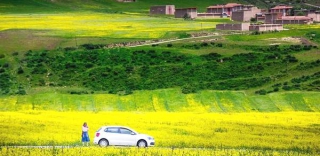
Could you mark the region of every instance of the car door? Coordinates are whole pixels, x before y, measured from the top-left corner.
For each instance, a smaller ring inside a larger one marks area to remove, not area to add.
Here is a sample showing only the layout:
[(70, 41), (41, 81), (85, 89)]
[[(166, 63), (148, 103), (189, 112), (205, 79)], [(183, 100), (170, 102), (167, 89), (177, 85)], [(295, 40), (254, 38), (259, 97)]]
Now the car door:
[(120, 138), (119, 127), (109, 127), (105, 129), (105, 138), (109, 141), (109, 145), (119, 145), (121, 144), (119, 138)]
[(120, 126), (119, 132), (120, 130), (120, 135), (119, 139), (121, 143), (121, 145), (130, 146), (135, 146), (137, 142), (137, 134), (132, 131), (131, 130), (126, 128), (121, 128)]

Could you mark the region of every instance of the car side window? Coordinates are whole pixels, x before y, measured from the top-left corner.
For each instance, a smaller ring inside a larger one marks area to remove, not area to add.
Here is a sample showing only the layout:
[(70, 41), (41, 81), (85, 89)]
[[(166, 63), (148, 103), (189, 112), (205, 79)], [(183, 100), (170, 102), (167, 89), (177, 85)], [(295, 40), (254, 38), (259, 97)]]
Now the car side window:
[(105, 128), (105, 132), (112, 133), (119, 133), (119, 128), (115, 127), (110, 127), (106, 129)]
[(132, 132), (132, 131), (125, 128), (120, 128), (120, 133), (123, 134), (131, 134)]

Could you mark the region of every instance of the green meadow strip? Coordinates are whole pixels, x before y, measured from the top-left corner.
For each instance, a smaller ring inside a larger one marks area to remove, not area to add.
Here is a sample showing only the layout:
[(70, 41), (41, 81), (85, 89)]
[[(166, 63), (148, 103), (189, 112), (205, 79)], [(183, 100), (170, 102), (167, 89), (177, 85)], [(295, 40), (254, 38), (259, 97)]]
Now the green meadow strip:
[(176, 89), (167, 89), (148, 91), (138, 91), (128, 95), (106, 94), (82, 94), (82, 95), (55, 93), (47, 93), (31, 95), (17, 96), (2, 96), (0, 99), (0, 107), (2, 111), (25, 110), (47, 110), (70, 111), (130, 111), (153, 112), (258, 112), (300, 111), (313, 112), (319, 112), (320, 108), (319, 100), (320, 93), (314, 92), (297, 92), (275, 93), (264, 95), (247, 95), (243, 92), (239, 91), (215, 91), (205, 90), (197, 93), (189, 94), (182, 94), (178, 88)]

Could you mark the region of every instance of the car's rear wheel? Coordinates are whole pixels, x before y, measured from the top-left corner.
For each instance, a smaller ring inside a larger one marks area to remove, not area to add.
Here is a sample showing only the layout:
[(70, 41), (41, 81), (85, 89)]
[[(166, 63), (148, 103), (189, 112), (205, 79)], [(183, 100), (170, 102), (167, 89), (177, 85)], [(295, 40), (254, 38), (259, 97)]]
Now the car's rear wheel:
[(145, 140), (141, 140), (139, 142), (138, 140), (137, 146), (139, 147), (143, 147), (141, 148), (147, 147), (147, 142)]
[(104, 139), (101, 139), (99, 142), (99, 146), (103, 147), (107, 147), (109, 144), (108, 140)]

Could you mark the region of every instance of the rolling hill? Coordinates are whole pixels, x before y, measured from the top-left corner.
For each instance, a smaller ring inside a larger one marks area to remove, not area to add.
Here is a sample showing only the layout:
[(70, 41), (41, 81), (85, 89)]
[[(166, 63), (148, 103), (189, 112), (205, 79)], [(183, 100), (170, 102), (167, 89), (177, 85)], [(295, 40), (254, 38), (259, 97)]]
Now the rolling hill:
[(65, 12), (90, 11), (97, 12), (112, 13), (131, 12), (148, 13), (150, 6), (155, 5), (159, 5), (172, 4), (176, 6), (176, 8), (193, 7), (197, 7), (200, 12), (204, 12), (208, 6), (218, 4), (224, 4), (230, 2), (248, 4), (252, 4), (265, 9), (273, 7), (279, 4), (284, 4), (291, 5), (298, 9), (305, 8), (315, 8), (304, 5), (304, 2), (312, 4), (319, 4), (319, 1), (309, 0), (300, 1), (300, 0), (295, 1), (287, 0), (235, 0), (203, 0), (199, 1), (191, 0), (186, 0), (182, 1), (176, 0), (163, 0), (159, 1), (149, 0), (139, 0), (134, 3), (125, 3), (117, 2), (117, 0), (28, 0), (2, 0), (0, 3), (0, 12), (15, 13), (43, 13), (48, 12), (52, 13)]
[[(0, 75), (1, 94), (30, 94), (35, 87), (53, 87), (58, 88), (69, 86), (68, 94), (89, 94), (100, 92), (123, 95), (127, 95), (137, 90), (151, 90), (180, 87), (183, 94), (194, 93), (203, 90), (245, 90), (263, 95), (269, 93), (283, 91), (319, 91), (320, 67), (320, 61), (316, 54), (319, 46), (315, 45), (288, 44), (284, 45), (251, 45), (247, 42), (240, 43), (228, 41), (202, 42), (195, 43), (173, 43), (148, 46), (137, 48), (104, 48), (105, 45), (84, 44), (77, 47), (67, 47), (62, 49), (20, 52), (15, 52), (1, 56)], [(236, 49), (241, 51), (234, 54)]]
[[(0, 94), (3, 98), (5, 103), (8, 96), (13, 96), (17, 98), (14, 103), (19, 103), (27, 107), (38, 102), (34, 98), (42, 94), (44, 90), (53, 90), (60, 98), (66, 96), (74, 97), (79, 95), (83, 97), (92, 96), (91, 101), (96, 100), (95, 96), (101, 94), (131, 101), (135, 101), (140, 92), (146, 94), (145, 101), (150, 101), (154, 96), (148, 95), (148, 91), (156, 92), (160, 90), (161, 108), (167, 111), (180, 111), (185, 107), (191, 107), (192, 103), (201, 106), (195, 108), (218, 112), (229, 111), (282, 111), (279, 106), (273, 103), (284, 103), (284, 110), (288, 107), (290, 111), (319, 111), (315, 98), (320, 90), (320, 76), (319, 39), (320, 33), (317, 25), (303, 26), (287, 26), (291, 30), (280, 32), (233, 34), (229, 32), (218, 32), (223, 35), (212, 38), (151, 45), (133, 48), (105, 48), (117, 41), (126, 44), (134, 41), (147, 40), (153, 37), (135, 37), (140, 35), (130, 21), (137, 24), (150, 25), (144, 30), (139, 30), (145, 34), (152, 34), (151, 30), (159, 23), (166, 23), (164, 35), (160, 35), (153, 38), (159, 39), (163, 37), (182, 38), (189, 37), (193, 34), (214, 32), (215, 20), (203, 21), (179, 21), (187, 26), (194, 24), (194, 29), (188, 29), (176, 24), (178, 20), (168, 17), (151, 17), (147, 15), (149, 6), (161, 4), (174, 4), (178, 7), (187, 7), (196, 6), (203, 12), (208, 5), (225, 3), (228, 1), (173, 1), (165, 0), (160, 3), (150, 0), (140, 0), (135, 3), (124, 3), (108, 0), (64, 0), (18, 0), (14, 1), (4, 0), (0, 3), (0, 10), (2, 17), (9, 19), (8, 15), (23, 19), (32, 17), (34, 21), (45, 18), (51, 23), (39, 21), (44, 28), (19, 28), (7, 29), (1, 32), (1, 40), (9, 40), (8, 46), (0, 45)], [(102, 35), (101, 23), (120, 16), (118, 23), (125, 16), (124, 25), (113, 24), (119, 31), (113, 32), (114, 38)], [(75, 37), (78, 32), (71, 28), (82, 26), (89, 22), (97, 23), (99, 27), (93, 28), (95, 33), (89, 32), (90, 36), (82, 36), (86, 29), (79, 29), (79, 37)], [(208, 97), (216, 97), (216, 102), (224, 103), (226, 99), (231, 100), (230, 105), (216, 107), (211, 103), (205, 102), (193, 103), (195, 101), (204, 100)], [(111, 104), (120, 106), (111, 108), (117, 110), (133, 110), (139, 107), (125, 109), (129, 104), (115, 99)], [(43, 48), (38, 44), (37, 39), (50, 43), (50, 49)], [(89, 14), (99, 14), (99, 18), (92, 18), (86, 22)], [(79, 18), (78, 24), (70, 23), (70, 17)], [(108, 20), (100, 17), (105, 13), (112, 16)], [(182, 29), (171, 32), (169, 25)], [(53, 101), (59, 103), (72, 103), (77, 100), (73, 99), (68, 102), (62, 101)], [(22, 47), (18, 50), (9, 50), (9, 46)], [(48, 24), (53, 27), (62, 26), (56, 30), (49, 30)], [(247, 1), (232, 1), (249, 4), (255, 2)], [(256, 4), (267, 7), (274, 5), (262, 3)], [(137, 36), (131, 37), (122, 37), (131, 33)], [(185, 99), (181, 103), (175, 94)], [(193, 97), (186, 101), (191, 94), (202, 97)], [(179, 88), (173, 91), (162, 91), (173, 88)], [(201, 29), (206, 24), (211, 26), (206, 29)], [(58, 97), (48, 96), (49, 101), (53, 99)], [(134, 28), (129, 31), (123, 31), (125, 28)], [(305, 103), (301, 106), (294, 102)], [(10, 42), (20, 38), (19, 42)], [(25, 49), (23, 45), (32, 45)], [(228, 93), (220, 95), (221, 91)], [(251, 105), (246, 108), (243, 104)], [(51, 13), (55, 16), (46, 16)], [(227, 111), (228, 106), (233, 108)], [(31, 26), (36, 24), (29, 22)], [(98, 43), (92, 40), (100, 40)], [(104, 107), (100, 110), (109, 109)], [(297, 42), (287, 41), (289, 39)], [(73, 14), (63, 14), (69, 12)], [(235, 97), (240, 98), (240, 102)], [(202, 105), (211, 105), (207, 107)]]

